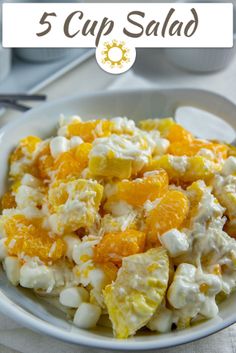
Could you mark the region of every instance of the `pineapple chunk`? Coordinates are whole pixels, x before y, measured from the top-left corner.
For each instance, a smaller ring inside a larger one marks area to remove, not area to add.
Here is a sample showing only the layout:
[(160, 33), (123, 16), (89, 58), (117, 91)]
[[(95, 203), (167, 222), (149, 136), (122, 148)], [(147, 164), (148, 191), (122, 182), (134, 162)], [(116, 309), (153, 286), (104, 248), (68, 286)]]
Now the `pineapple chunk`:
[(112, 322), (114, 333), (117, 338), (126, 338), (131, 335), (135, 334), (137, 330), (146, 325), (153, 315), (163, 299), (167, 288), (169, 275), (169, 260), (166, 250), (161, 247), (148, 250), (146, 253), (132, 255), (124, 258), (121, 269), (119, 270), (117, 280), (110, 285), (106, 286), (103, 292), (105, 303), (107, 307), (109, 316)]
[(217, 164), (201, 156), (197, 156), (189, 157), (184, 156), (180, 157), (168, 155), (165, 155), (152, 160), (150, 164), (146, 167), (144, 169), (145, 172), (154, 170), (163, 169), (167, 172), (171, 181), (177, 183), (182, 182), (186, 183), (195, 181), (200, 179), (207, 180), (211, 178), (216, 172), (220, 170), (220, 166)]
[(111, 177), (116, 177), (122, 179), (127, 178), (140, 172), (143, 167), (148, 164), (155, 149), (155, 141), (149, 137), (147, 133), (144, 131), (138, 135), (128, 136), (130, 135), (121, 136), (113, 134), (108, 137), (96, 139), (93, 143), (93, 146), (89, 156), (89, 169), (92, 174), (96, 176)]
[(62, 183), (56, 182), (50, 186), (48, 196), (49, 209), (51, 213), (49, 219), (49, 223), (52, 229), (55, 233), (60, 234), (72, 232), (82, 227), (90, 227), (94, 222), (99, 208), (103, 193), (103, 186), (95, 181), (82, 179), (78, 179)]
[(230, 220), (232, 221), (236, 220), (236, 176), (232, 175), (228, 175), (227, 177), (224, 177), (220, 175), (216, 175), (214, 178), (213, 185), (213, 191), (216, 196), (221, 204), (226, 208), (226, 213)]
[(150, 131), (154, 130), (158, 130), (160, 133), (162, 137), (166, 137), (170, 129), (175, 123), (173, 119), (171, 118), (163, 118), (159, 119), (149, 119), (143, 120), (139, 122), (139, 127), (143, 130)]
[(111, 158), (103, 156), (94, 156), (90, 158), (89, 165), (89, 169), (92, 174), (100, 176), (109, 177), (116, 177), (121, 179), (126, 178), (130, 178), (132, 173), (132, 161), (128, 159), (115, 158)]

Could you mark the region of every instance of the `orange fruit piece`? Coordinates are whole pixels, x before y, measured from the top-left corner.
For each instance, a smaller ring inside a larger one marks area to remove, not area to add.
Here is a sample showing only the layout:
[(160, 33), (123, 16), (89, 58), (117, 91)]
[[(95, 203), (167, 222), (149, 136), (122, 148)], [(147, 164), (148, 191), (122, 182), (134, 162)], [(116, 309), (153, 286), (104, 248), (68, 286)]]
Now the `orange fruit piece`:
[(111, 122), (107, 120), (93, 120), (95, 121), (80, 122), (76, 122), (69, 124), (67, 130), (69, 137), (76, 136), (78, 136), (82, 138), (84, 142), (91, 142), (97, 137), (104, 137), (110, 135), (111, 132), (112, 122)]
[(180, 143), (187, 142), (191, 142), (193, 139), (193, 135), (183, 127), (181, 125), (177, 124), (173, 124), (170, 128), (168, 133), (166, 137), (171, 143), (176, 142), (182, 142)]
[(49, 145), (45, 145), (45, 146), (39, 154), (37, 158), (36, 164), (38, 169), (40, 178), (45, 179), (50, 179), (50, 175), (53, 171), (56, 179), (65, 179), (72, 176), (79, 177), (82, 170), (88, 166), (88, 156), (91, 149), (92, 145), (88, 143), (83, 143), (78, 146), (66, 152), (62, 153), (55, 159), (51, 156), (50, 149)]
[(153, 201), (157, 198), (161, 197), (167, 192), (168, 188), (169, 180), (168, 175), (166, 171), (162, 169), (149, 173), (148, 173), (142, 178), (137, 179), (130, 181), (126, 180), (122, 181), (117, 184), (118, 191), (116, 196), (119, 200), (123, 200), (132, 205), (136, 207), (141, 206), (148, 200)]
[(24, 155), (31, 154), (34, 152), (37, 146), (42, 140), (36, 136), (28, 136), (28, 137), (21, 139), (19, 145), (12, 154), (10, 159), (11, 163), (17, 161), (23, 157)]
[[(220, 171), (220, 166), (216, 163), (207, 159), (204, 157), (200, 156), (186, 157), (168, 155), (164, 155), (152, 160), (149, 165), (144, 168), (144, 171), (153, 171), (155, 170), (164, 169), (167, 173), (171, 182), (173, 182), (179, 185), (180, 184), (191, 183), (199, 179), (207, 181), (216, 173)], [(180, 159), (185, 158), (185, 162), (183, 168), (179, 168), (179, 164), (181, 166), (182, 161)]]
[(50, 174), (54, 161), (53, 157), (51, 156), (49, 143), (47, 144), (45, 144), (37, 156), (35, 164), (38, 171), (39, 177), (42, 179), (50, 179)]
[(177, 156), (190, 156), (188, 157), (194, 156), (202, 149), (207, 149), (213, 152), (216, 157), (216, 161), (227, 158), (229, 147), (224, 144), (216, 142), (210, 142), (194, 138), (192, 134), (179, 124), (173, 124), (170, 128), (166, 138), (170, 141), (170, 145), (168, 151), (169, 154)]
[(32, 154), (36, 148), (38, 143), (41, 142), (41, 139), (35, 136), (28, 136), (20, 141), (19, 145), (12, 154), (11, 157), (11, 162), (17, 161), (18, 160), (22, 158), (23, 156), (27, 154), (27, 153)]
[(104, 271), (106, 278), (106, 284), (109, 284), (116, 280), (118, 269), (119, 269), (116, 265), (111, 262), (107, 262), (105, 263), (101, 263), (99, 264), (99, 268), (100, 268)]
[(146, 222), (149, 233), (148, 234), (148, 245), (154, 246), (159, 244), (158, 236), (173, 228), (179, 228), (186, 218), (188, 214), (189, 208), (189, 202), (187, 197), (183, 192), (175, 190), (169, 190), (163, 197), (153, 210), (149, 214), (146, 219)]
[(83, 169), (87, 167), (88, 165), (89, 157), (89, 153), (92, 147), (93, 146), (89, 143), (83, 143), (81, 144), (75, 148), (67, 152), (65, 152), (59, 155), (55, 162), (53, 166), (53, 170), (56, 170), (56, 174), (55, 175), (56, 179), (65, 179), (69, 176), (79, 177)]
[(8, 247), (8, 251), (9, 255), (13, 255), (17, 256), (21, 254), (27, 255), (31, 257), (38, 256), (41, 260), (46, 262), (51, 261), (55, 261), (63, 257), (66, 251), (66, 245), (62, 238), (49, 236), (48, 232), (44, 229), (43, 229), (39, 220), (32, 220), (30, 221), (22, 215), (16, 215), (6, 220), (4, 224), (4, 229), (7, 236), (6, 245)]
[(224, 159), (227, 159), (229, 147), (226, 145), (220, 143), (210, 142), (195, 139), (191, 142), (178, 142), (170, 144), (168, 151), (168, 153), (169, 153), (176, 156), (194, 156), (202, 149), (207, 149), (213, 152), (215, 156), (216, 161)]
[(7, 192), (2, 196), (1, 203), (1, 208), (4, 209), (8, 209), (15, 208), (16, 206), (15, 198), (13, 194), (11, 194), (13, 193), (9, 191)]
[(102, 263), (111, 262), (114, 264), (121, 265), (122, 259), (124, 257), (143, 252), (144, 251), (146, 235), (142, 232), (131, 229), (123, 232), (106, 233), (98, 244), (94, 247), (94, 261), (98, 263)]

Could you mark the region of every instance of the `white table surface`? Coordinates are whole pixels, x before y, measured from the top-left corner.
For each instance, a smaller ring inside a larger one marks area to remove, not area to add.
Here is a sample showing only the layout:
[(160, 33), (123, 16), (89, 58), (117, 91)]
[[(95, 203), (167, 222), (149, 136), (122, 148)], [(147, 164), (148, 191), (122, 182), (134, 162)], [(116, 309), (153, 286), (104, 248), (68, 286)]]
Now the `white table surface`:
[[(206, 75), (199, 75), (187, 73), (176, 69), (167, 64), (161, 56), (159, 51), (151, 50), (153, 51), (146, 50), (144, 55), (139, 52), (136, 66), (134, 71), (131, 71), (119, 76), (115, 76), (107, 74), (98, 67), (94, 58), (89, 59), (88, 61), (70, 72), (45, 88), (42, 92), (48, 96), (48, 100), (57, 99), (78, 93), (92, 92), (98, 90), (130, 88), (147, 87), (188, 87), (208, 89), (222, 94), (234, 101), (236, 104), (236, 59), (225, 71), (218, 73)], [(16, 352), (33, 353), (65, 353), (94, 353), (95, 350), (64, 344), (53, 339), (38, 335), (20, 327), (10, 320), (0, 315), (0, 353), (12, 353)], [(229, 328), (208, 338), (199, 341), (194, 343), (168, 350), (162, 350), (161, 353), (185, 353), (189, 352), (194, 353), (236, 353), (236, 324)], [(21, 118), (19, 113), (8, 111), (0, 120), (0, 126), (11, 120)], [(145, 66), (141, 63), (145, 62)]]

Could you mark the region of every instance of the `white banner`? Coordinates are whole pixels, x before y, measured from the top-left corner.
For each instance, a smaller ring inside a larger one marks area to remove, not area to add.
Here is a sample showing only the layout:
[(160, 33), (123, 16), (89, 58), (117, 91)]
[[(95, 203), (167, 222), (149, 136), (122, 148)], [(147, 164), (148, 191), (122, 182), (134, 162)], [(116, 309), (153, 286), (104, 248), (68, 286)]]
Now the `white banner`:
[(164, 4), (146, 3), (115, 3), (111, 4), (107, 3), (76, 3), (33, 3), (4, 3), (3, 8), (3, 47), (96, 47), (108, 39), (124, 40), (129, 42), (135, 47), (233, 47), (233, 5), (229, 3), (168, 3)]

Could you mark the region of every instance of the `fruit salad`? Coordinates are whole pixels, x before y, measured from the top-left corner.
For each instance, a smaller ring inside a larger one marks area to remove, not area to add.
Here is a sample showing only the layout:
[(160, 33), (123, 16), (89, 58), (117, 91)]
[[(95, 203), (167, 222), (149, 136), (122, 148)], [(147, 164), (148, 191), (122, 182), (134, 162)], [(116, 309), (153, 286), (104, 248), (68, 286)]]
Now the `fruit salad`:
[(89, 329), (97, 325), (111, 327), (116, 338), (125, 339), (134, 335), (141, 329), (162, 333), (185, 328), (217, 315), (220, 303), (227, 298), (236, 286), (236, 149), (219, 141), (207, 141), (198, 138), (170, 118), (144, 120), (137, 123), (125, 117), (84, 121), (78, 115), (61, 119), (56, 136), (44, 140), (36, 136), (28, 136), (19, 141), (9, 160), (9, 188), (1, 199), (2, 213), (0, 217), (0, 258), (7, 277), (12, 285), (28, 288), (58, 306), (67, 314), (67, 318), (80, 328)]

